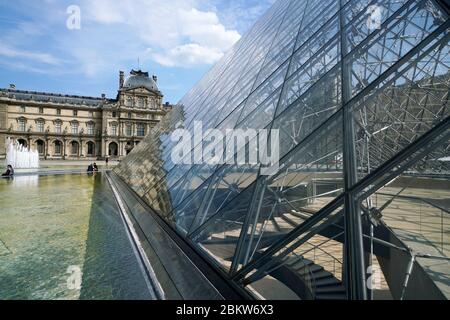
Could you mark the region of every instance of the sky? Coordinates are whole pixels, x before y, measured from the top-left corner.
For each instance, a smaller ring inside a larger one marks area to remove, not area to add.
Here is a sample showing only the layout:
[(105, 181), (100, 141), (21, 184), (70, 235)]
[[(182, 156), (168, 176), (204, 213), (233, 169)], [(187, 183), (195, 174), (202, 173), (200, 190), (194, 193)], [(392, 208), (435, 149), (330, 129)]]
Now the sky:
[(14, 83), (19, 90), (39, 91), (97, 97), (104, 93), (111, 99), (117, 96), (119, 69), (127, 74), (132, 69), (142, 69), (158, 76), (158, 85), (164, 96), (164, 102), (177, 103), (201, 78), (240, 38), (276, 0), (45, 0), (0, 0), (0, 87), (5, 88)]

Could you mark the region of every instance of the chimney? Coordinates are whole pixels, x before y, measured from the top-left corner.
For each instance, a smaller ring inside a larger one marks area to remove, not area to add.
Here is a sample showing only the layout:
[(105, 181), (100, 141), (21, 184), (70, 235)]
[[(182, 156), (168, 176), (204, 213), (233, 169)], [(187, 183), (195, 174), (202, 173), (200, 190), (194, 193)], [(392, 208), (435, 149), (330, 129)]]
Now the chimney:
[(123, 88), (124, 82), (124, 73), (125, 72), (121, 71), (119, 73), (119, 89)]
[(155, 82), (155, 84), (158, 80), (157, 76), (153, 75), (152, 77)]
[(16, 90), (16, 85), (14, 84), (10, 84), (10, 86), (9, 86), (11, 90)]

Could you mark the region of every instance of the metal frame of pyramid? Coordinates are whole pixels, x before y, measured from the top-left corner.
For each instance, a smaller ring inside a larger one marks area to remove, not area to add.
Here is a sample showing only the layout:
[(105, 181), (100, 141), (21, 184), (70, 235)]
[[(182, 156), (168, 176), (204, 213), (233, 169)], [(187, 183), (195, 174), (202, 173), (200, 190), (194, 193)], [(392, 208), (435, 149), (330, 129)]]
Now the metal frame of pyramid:
[[(251, 285), (269, 276), (276, 277), (276, 271), (303, 260), (307, 244), (316, 251), (324, 248), (324, 243), (311, 245), (311, 239), (337, 230), (325, 243), (342, 244), (338, 257), (334, 257), (334, 272), (340, 271), (347, 299), (366, 299), (370, 294), (366, 288), (368, 260), (367, 254), (376, 255), (377, 245), (409, 253), (408, 248), (377, 237), (376, 213), (382, 213), (384, 204), (394, 201), (390, 199), (376, 206), (372, 198), (380, 190), (402, 176), (449, 179), (450, 163), (438, 160), (450, 155), (450, 44), (449, 2), (429, 0), (279, 0), (204, 77), (180, 102), (162, 122), (120, 165), (115, 171), (152, 209), (207, 258), (230, 280), (242, 286)], [(195, 121), (202, 121), (204, 128), (230, 129), (231, 128), (280, 129), (280, 170), (273, 176), (262, 176), (259, 165), (176, 165), (170, 160), (174, 143), (169, 134), (181, 126), (192, 131)], [(374, 28), (368, 23), (374, 8), (382, 8), (379, 25)], [(311, 270), (303, 268), (307, 286), (312, 287)]]

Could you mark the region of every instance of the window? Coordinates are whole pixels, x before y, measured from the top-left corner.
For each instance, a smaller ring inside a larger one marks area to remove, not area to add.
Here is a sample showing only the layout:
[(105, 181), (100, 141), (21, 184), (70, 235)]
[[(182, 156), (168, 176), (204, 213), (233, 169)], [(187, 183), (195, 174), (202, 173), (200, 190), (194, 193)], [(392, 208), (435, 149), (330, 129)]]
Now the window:
[(94, 124), (92, 123), (88, 123), (88, 133), (89, 135), (93, 135), (94, 133)]
[(43, 155), (45, 151), (45, 145), (43, 141), (42, 140), (38, 140), (36, 143), (37, 146), (37, 150), (40, 155)]
[(126, 135), (128, 136), (132, 136), (132, 125), (128, 124), (130, 125), (127, 125), (126, 130)]
[(112, 117), (115, 118), (117, 117), (117, 112), (112, 112)]
[(128, 114), (128, 119), (132, 119), (132, 114), (130, 111)]
[(20, 112), (25, 113), (26, 111), (26, 107), (25, 106), (21, 106), (20, 108)]
[(74, 116), (78, 116), (78, 111), (76, 110), (74, 110), (73, 113)]
[(95, 152), (95, 146), (93, 142), (88, 142), (87, 145), (87, 150), (88, 148), (87, 152), (88, 156), (93, 156)]
[(72, 134), (78, 134), (78, 130), (79, 126), (78, 123), (72, 123), (71, 127), (72, 129)]
[(19, 119), (18, 123), (18, 127), (19, 131), (26, 131), (26, 123), (24, 119)]
[(113, 136), (117, 136), (117, 125), (112, 125), (111, 128), (111, 135)]
[(140, 108), (144, 108), (145, 104), (144, 98), (139, 98), (138, 101), (138, 107)]
[(118, 156), (118, 147), (117, 143), (113, 142), (109, 145), (109, 156)]
[(132, 107), (133, 105), (133, 98), (131, 97), (127, 97), (126, 100), (126, 106), (128, 107)]
[(44, 121), (41, 120), (37, 122), (37, 131), (41, 133), (45, 132), (44, 131)]
[(143, 124), (138, 124), (137, 127), (137, 136), (142, 137), (146, 136), (145, 135), (145, 125)]
[(78, 142), (73, 141), (71, 144), (71, 154), (74, 155), (78, 155), (79, 146)]
[(56, 122), (55, 125), (55, 132), (59, 134), (62, 132), (62, 123), (60, 122)]
[(55, 155), (61, 155), (62, 153), (62, 145), (60, 141), (55, 141), (54, 144), (54, 151)]
[(61, 115), (61, 109), (57, 109), (56, 112), (57, 115)]
[(39, 109), (39, 113), (42, 114), (44, 113), (44, 110), (41, 106)]

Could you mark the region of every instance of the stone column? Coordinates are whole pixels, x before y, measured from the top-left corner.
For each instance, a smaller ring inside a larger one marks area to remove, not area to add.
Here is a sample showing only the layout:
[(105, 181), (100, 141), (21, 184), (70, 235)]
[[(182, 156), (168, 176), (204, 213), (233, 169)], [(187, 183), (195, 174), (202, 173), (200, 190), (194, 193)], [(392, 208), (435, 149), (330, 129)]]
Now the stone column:
[(63, 139), (63, 160), (66, 160), (67, 156), (67, 139)]
[(83, 141), (81, 138), (80, 140), (79, 144), (80, 142), (79, 156), (77, 157), (82, 158), (84, 157), (84, 154), (83, 149), (84, 149), (83, 145)]

